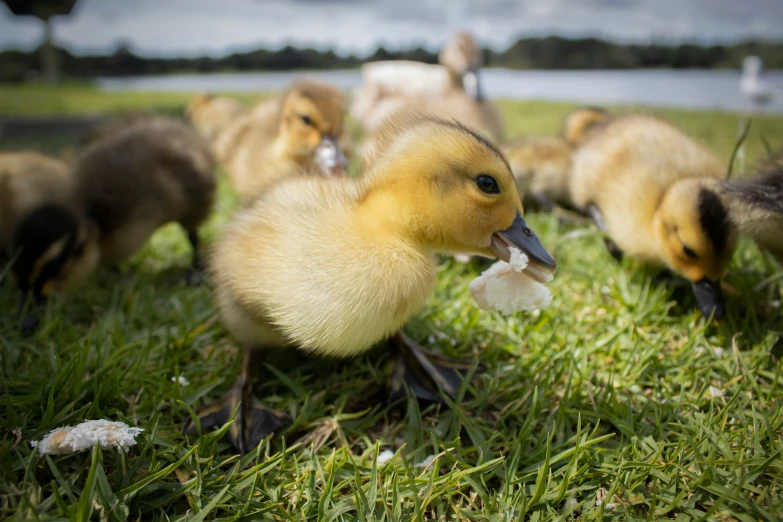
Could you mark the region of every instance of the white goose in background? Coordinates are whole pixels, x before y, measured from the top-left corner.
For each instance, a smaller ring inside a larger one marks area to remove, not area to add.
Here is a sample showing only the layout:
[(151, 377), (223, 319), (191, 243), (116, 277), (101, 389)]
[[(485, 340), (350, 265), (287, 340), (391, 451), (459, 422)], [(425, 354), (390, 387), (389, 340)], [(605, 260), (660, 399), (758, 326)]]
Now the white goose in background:
[(739, 84), (740, 91), (745, 97), (751, 101), (754, 107), (759, 107), (772, 101), (775, 97), (779, 97), (783, 95), (783, 89), (779, 86), (774, 85), (763, 81), (760, 77), (763, 67), (763, 61), (757, 56), (748, 56), (743, 59), (742, 68), (742, 73)]
[[(783, 90), (778, 86), (763, 81), (760, 77), (763, 67), (763, 61), (759, 56), (750, 55), (743, 58), (741, 77), (739, 83), (739, 89), (741, 93), (751, 104), (745, 112), (745, 116), (740, 117), (738, 124), (738, 139), (745, 131), (748, 115), (762, 109), (764, 105), (773, 102), (775, 97), (783, 97)], [(740, 174), (744, 173), (745, 167), (745, 141), (739, 147), (736, 154), (737, 170)]]
[(354, 91), (350, 113), (361, 122), (368, 131), (372, 131), (390, 114), (405, 104), (405, 100), (434, 100), (458, 92), (477, 103), (485, 103), (478, 76), (480, 67), (483, 63), (483, 53), (475, 39), (468, 33), (461, 32), (454, 35), (443, 48), (439, 54), (440, 65), (433, 65), (412, 61), (403, 60), (372, 62), (362, 66), (362, 84)]

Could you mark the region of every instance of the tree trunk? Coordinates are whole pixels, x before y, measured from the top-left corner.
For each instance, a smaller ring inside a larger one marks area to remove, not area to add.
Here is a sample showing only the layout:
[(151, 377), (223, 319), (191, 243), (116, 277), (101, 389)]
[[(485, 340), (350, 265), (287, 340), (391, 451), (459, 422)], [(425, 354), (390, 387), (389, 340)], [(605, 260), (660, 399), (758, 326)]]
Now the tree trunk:
[(53, 41), (53, 26), (51, 18), (43, 19), (44, 29), (44, 40), (41, 49), (41, 61), (43, 76), (46, 83), (55, 84), (58, 82), (58, 67), (56, 50)]

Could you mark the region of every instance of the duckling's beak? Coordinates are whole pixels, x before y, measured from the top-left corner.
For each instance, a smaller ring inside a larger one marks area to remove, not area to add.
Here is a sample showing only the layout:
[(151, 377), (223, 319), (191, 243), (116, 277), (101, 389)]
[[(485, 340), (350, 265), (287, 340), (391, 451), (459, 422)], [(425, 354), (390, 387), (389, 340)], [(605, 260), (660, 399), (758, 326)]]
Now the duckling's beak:
[(493, 234), (489, 249), (501, 260), (509, 262), (511, 255), (509, 247), (515, 247), (527, 255), (529, 262), (528, 266), (524, 269), (524, 273), (530, 277), (542, 283), (549, 282), (556, 268), (556, 263), (554, 259), (541, 243), (539, 239), (518, 212), (512, 224), (508, 229)]
[(35, 332), (40, 324), (40, 317), (44, 313), (47, 300), (45, 296), (38, 294), (33, 295), (31, 301), (29, 308), (28, 305), (28, 296), (24, 293), (21, 297), (19, 305), (19, 314), (28, 313), (21, 319), (21, 333), (25, 336), (30, 336)]
[(335, 139), (327, 136), (324, 136), (318, 145), (315, 150), (315, 161), (319, 166), (325, 176), (339, 176), (344, 174), (347, 167), (347, 161)]
[(712, 315), (714, 319), (719, 320), (725, 316), (725, 306), (721, 288), (720, 282), (705, 277), (692, 284), (693, 289), (697, 302), (702, 313), (706, 317)]
[(470, 67), (467, 72), (463, 76), (463, 83), (466, 94), (475, 101), (483, 101), (483, 94), (481, 89), (477, 67)]

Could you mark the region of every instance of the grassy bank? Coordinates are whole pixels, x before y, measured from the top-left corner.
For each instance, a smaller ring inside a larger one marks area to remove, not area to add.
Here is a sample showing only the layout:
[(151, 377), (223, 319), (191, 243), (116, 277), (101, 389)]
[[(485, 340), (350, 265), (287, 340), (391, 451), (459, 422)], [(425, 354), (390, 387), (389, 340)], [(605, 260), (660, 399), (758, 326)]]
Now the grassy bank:
[[(157, 93), (139, 92), (110, 92), (97, 90), (87, 85), (74, 84), (55, 87), (43, 85), (0, 85), (0, 115), (49, 116), (82, 115), (98, 115), (141, 110), (146, 110), (165, 113), (181, 113), (188, 101), (192, 97), (192, 93), (182, 92), (161, 92)], [(248, 103), (259, 99), (259, 94), (231, 94)]]
[[(703, 322), (689, 294), (652, 284), (653, 269), (612, 261), (595, 229), (560, 224), (553, 216), (531, 215), (529, 221), (559, 262), (551, 306), (541, 312), (504, 317), (477, 310), (466, 287), (482, 267), (442, 260), (436, 293), (405, 331), (429, 348), (456, 356), (477, 355), (489, 368), (473, 381), (475, 397), (463, 404), (421, 409), (414, 400), (385, 406), (381, 401), (388, 357), (382, 346), (351, 361), (324, 361), (294, 352), (277, 354), (256, 382), (256, 392), (268, 405), (288, 411), (297, 421), (242, 459), (218, 436), (184, 437), (179, 428), (191, 410), (227, 391), (239, 370), (238, 348), (216, 319), (209, 286), (186, 288), (175, 277), (188, 263), (188, 244), (177, 226), (166, 227), (118, 274), (103, 272), (79, 291), (54, 299), (41, 331), (29, 340), (16, 335), (16, 288), (6, 272), (0, 272), (0, 377), (4, 386), (0, 411), (0, 516), (22, 519), (181, 520), (243, 519), (280, 520), (561, 520), (606, 518), (660, 520), (779, 520), (783, 507), (783, 374), (776, 358), (782, 350), (781, 272), (752, 245), (742, 242), (726, 279), (738, 292), (728, 297), (728, 317), (719, 325)], [(51, 115), (119, 112), (142, 109), (181, 114), (188, 94), (108, 94), (76, 86), (55, 90), (0, 87), (0, 113)], [(27, 445), (57, 426), (98, 418), (121, 420), (146, 430), (128, 454), (101, 451), (42, 458)], [(705, 141), (721, 158), (728, 159), (737, 133), (738, 117), (724, 112), (656, 111)], [(502, 102), (510, 135), (556, 133), (571, 104)], [(0, 149), (35, 147), (55, 153), (76, 143), (78, 136), (0, 136)], [(783, 117), (757, 118), (747, 146), (748, 162), (763, 155), (762, 135), (779, 147)], [(205, 236), (214, 241), (235, 205), (226, 184)], [(376, 462), (377, 452), (396, 452), (391, 461)], [(185, 387), (171, 380), (180, 375), (190, 382)]]
[[(6, 85), (0, 84), (0, 117), (99, 116), (135, 111), (152, 111), (166, 114), (181, 115), (193, 94), (188, 92), (103, 92), (85, 85), (68, 85), (59, 87)], [(641, 110), (664, 117), (711, 146), (720, 157), (727, 162), (740, 128), (740, 117), (732, 113), (720, 111), (694, 111), (654, 108), (608, 107), (617, 111)], [(578, 105), (568, 103), (533, 101), (505, 101), (498, 102), (505, 116), (509, 137), (524, 134), (554, 134), (559, 132), (564, 116)], [(783, 116), (755, 116), (753, 120), (751, 136), (746, 148), (748, 160), (753, 160), (765, 153), (762, 136), (774, 146), (783, 132)], [(270, 94), (243, 93), (216, 93), (232, 96), (250, 105), (265, 98)], [(8, 140), (13, 140), (14, 136), (6, 136), (0, 145), (10, 149), (19, 145), (18, 141), (10, 144)]]

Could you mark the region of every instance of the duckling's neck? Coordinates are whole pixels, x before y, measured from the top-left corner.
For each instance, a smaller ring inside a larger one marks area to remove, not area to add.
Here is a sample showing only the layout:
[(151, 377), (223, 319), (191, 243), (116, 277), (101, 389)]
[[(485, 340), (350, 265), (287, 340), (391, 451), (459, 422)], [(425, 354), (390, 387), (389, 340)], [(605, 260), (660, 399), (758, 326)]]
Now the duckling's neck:
[(432, 228), (427, 217), (409, 207), (405, 200), (396, 197), (396, 192), (392, 186), (389, 190), (380, 189), (374, 190), (366, 197), (356, 209), (356, 221), (363, 238), (372, 243), (390, 245), (405, 245), (406, 249), (410, 249), (419, 253), (422, 259), (432, 260), (436, 251), (428, 247), (426, 242), (420, 240), (427, 235), (427, 227)]
[(668, 229), (660, 213), (656, 212), (653, 216), (650, 226), (648, 244), (654, 248), (655, 256), (638, 256), (644, 260), (656, 260), (656, 255), (658, 260), (662, 260), (668, 264), (669, 252), (667, 248), (668, 238)]
[(449, 84), (452, 89), (460, 90), (464, 90), (464, 85), (463, 74), (456, 70), (450, 67), (446, 67), (448, 74), (449, 80)]

